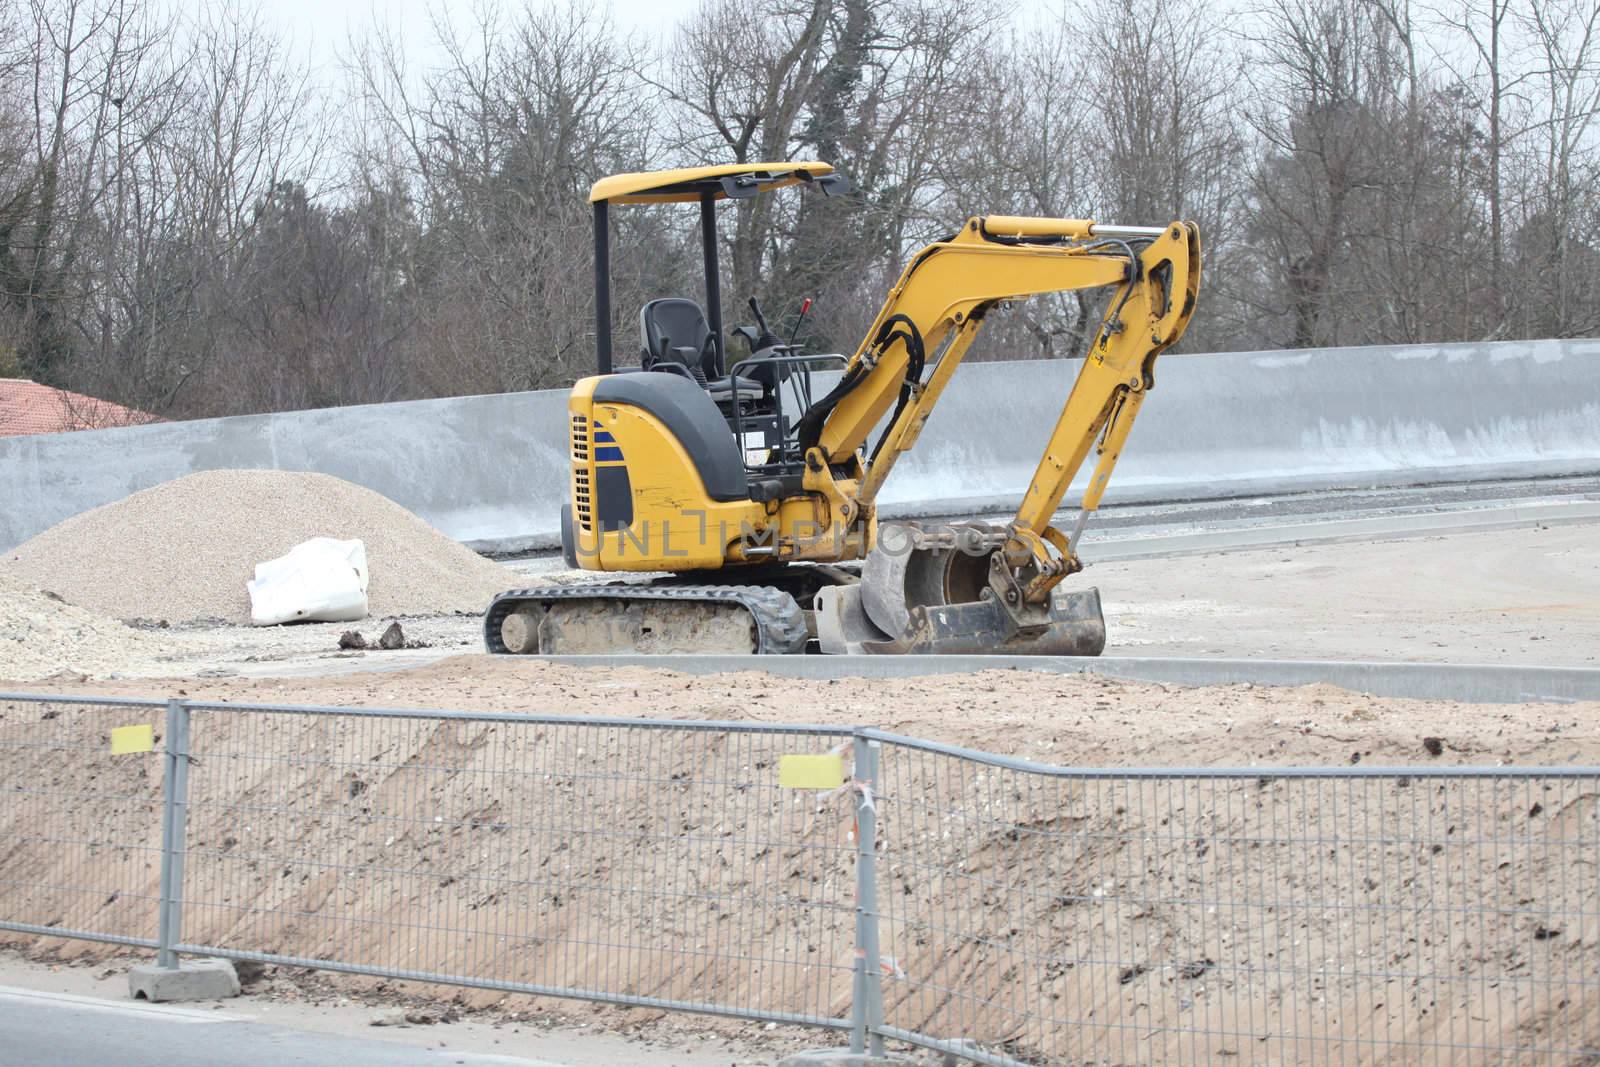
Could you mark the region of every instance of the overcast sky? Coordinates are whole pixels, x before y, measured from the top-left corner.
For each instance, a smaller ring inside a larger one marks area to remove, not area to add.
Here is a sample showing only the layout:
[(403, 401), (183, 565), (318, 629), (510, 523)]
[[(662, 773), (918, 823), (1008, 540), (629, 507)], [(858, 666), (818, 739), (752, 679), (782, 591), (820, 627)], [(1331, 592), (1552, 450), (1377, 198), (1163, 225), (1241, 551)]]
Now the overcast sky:
[[(378, 19), (399, 28), (412, 54), (423, 54), (433, 37), (430, 27), (430, 12), (444, 12), (463, 23), (469, 23), (475, 6), (474, 0), (262, 0), (263, 16), (275, 21), (293, 39), (301, 55), (309, 55), (315, 65), (332, 64), (353, 31), (358, 36)], [(696, 7), (700, 0), (595, 0), (596, 9), (609, 7), (619, 28), (637, 27), (648, 31), (669, 26)], [(517, 7), (514, 0), (506, 0), (505, 8)]]

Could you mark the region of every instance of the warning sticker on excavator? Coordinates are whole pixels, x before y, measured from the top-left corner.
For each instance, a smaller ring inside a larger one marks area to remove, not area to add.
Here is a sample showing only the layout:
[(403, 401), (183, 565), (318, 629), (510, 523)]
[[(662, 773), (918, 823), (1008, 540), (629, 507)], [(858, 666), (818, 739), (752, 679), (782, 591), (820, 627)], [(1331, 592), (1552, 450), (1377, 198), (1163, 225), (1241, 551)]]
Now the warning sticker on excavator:
[(844, 760), (841, 754), (832, 753), (821, 755), (784, 755), (779, 758), (779, 787), (789, 789), (831, 790), (840, 788), (844, 782)]
[(133, 754), (153, 751), (154, 747), (153, 727), (150, 723), (116, 728), (112, 729), (110, 737), (110, 751), (112, 755)]

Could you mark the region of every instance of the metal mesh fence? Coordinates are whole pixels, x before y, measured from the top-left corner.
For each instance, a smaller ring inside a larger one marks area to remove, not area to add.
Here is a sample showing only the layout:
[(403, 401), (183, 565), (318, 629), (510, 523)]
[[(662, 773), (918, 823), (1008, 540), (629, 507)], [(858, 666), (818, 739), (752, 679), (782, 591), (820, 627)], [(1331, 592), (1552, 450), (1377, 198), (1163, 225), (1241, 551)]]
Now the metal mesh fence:
[(837, 1026), (850, 1016), (855, 903), (850, 797), (779, 789), (778, 758), (849, 746), (849, 734), (807, 728), (564, 720), (534, 716), (313, 711), (193, 704), (181, 950), (271, 959), (374, 974)]
[(985, 1061), (1063, 1064), (1570, 1064), (1600, 1062), (1600, 779), (1589, 770), (1433, 770), (1072, 772), (882, 736), (878, 870), (885, 1034), (939, 1047), (939, 1039), (965, 1039), (964, 1053)]
[[(166, 710), (165, 701), (0, 697), (0, 901), (0, 930), (154, 947), (156, 943), (162, 855), (163, 761), (160, 744)], [(112, 754), (112, 731), (133, 726), (125, 737), (131, 752)]]
[[(1600, 769), (1082, 770), (1055, 768), (862, 729), (0, 695), (0, 931), (125, 943), (195, 953), (852, 1030), (853, 1044), (889, 1037), (994, 1064), (1579, 1064), (1600, 1062)], [(783, 757), (822, 754), (855, 782), (783, 781)]]

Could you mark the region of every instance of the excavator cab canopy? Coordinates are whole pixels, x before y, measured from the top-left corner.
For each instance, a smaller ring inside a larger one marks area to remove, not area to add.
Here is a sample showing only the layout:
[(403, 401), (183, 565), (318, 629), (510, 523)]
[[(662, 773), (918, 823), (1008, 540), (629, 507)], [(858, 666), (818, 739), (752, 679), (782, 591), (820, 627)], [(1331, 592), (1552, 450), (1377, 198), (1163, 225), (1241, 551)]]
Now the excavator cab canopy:
[(594, 236), (597, 374), (609, 374), (613, 371), (610, 295), (609, 207), (613, 204), (700, 203), (705, 278), (706, 319), (715, 343), (717, 366), (724, 366), (726, 357), (722, 326), (715, 206), (720, 199), (746, 199), (796, 184), (813, 184), (829, 197), (847, 190), (848, 184), (829, 164), (812, 161), (733, 164), (614, 175), (602, 179), (593, 185), (589, 198), (594, 207)]
[(829, 164), (818, 162), (785, 162), (779, 163), (732, 164), (614, 175), (601, 179), (591, 189), (590, 202), (636, 203), (697, 202), (708, 192), (716, 199), (743, 199), (795, 184), (815, 181), (825, 190), (844, 181)]

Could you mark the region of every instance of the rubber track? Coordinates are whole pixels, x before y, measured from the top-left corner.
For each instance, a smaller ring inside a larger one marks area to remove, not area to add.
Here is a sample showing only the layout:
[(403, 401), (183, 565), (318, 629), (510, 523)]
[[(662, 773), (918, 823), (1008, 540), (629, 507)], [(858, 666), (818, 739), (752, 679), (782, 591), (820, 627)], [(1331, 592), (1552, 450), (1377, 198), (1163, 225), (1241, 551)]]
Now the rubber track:
[(803, 652), (809, 635), (803, 613), (793, 596), (781, 590), (763, 586), (704, 585), (699, 586), (647, 585), (578, 585), (570, 586), (535, 587), (504, 592), (491, 603), (484, 616), (484, 637), (486, 650), (493, 654), (510, 654), (500, 637), (501, 623), (520, 604), (530, 601), (628, 601), (663, 600), (676, 602), (735, 603), (745, 608), (757, 623), (757, 654), (794, 654)]

